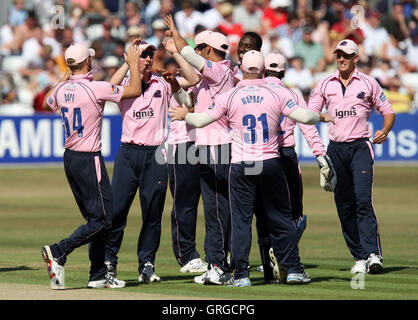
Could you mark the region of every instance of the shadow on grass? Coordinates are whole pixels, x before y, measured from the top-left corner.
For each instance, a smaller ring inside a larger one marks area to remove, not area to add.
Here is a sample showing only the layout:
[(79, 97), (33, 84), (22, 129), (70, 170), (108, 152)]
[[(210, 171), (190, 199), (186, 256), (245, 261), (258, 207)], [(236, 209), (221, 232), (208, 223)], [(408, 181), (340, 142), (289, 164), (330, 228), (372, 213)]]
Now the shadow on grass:
[(6, 272), (21, 271), (38, 270), (40, 269), (38, 269), (25, 266), (18, 266), (16, 267), (10, 267), (0, 268), (0, 272)]
[[(384, 268), (382, 273), (380, 274), (384, 274), (398, 271), (405, 270), (414, 271), (418, 271), (418, 268), (414, 267), (400, 266), (396, 266), (398, 267), (386, 267)], [(340, 271), (349, 271), (352, 269), (348, 268), (341, 268), (337, 270)]]

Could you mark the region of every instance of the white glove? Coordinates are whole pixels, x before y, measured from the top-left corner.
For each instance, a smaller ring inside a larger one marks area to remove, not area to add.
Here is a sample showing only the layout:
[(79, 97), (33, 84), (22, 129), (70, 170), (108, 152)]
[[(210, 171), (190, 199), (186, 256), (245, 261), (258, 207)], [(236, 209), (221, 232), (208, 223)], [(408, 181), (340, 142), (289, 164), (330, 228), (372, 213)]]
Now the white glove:
[(322, 189), (326, 191), (333, 192), (335, 188), (337, 181), (336, 173), (335, 172), (334, 168), (330, 159), (327, 155), (323, 156), (319, 156), (318, 155), (317, 160), (320, 170), (320, 185)]

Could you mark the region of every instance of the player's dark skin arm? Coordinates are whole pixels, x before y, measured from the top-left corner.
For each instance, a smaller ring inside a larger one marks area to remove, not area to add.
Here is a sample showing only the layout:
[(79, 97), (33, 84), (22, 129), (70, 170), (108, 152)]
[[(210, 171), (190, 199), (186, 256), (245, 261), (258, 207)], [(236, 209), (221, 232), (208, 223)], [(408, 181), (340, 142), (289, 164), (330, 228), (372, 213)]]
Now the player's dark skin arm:
[(47, 111), (51, 111), (51, 108), (48, 106), (47, 101), (50, 96), (54, 90), (59, 84), (68, 80), (71, 74), (71, 73), (68, 69), (65, 74), (62, 79), (61, 79), (57, 85), (50, 89), (46, 95), (45, 96), (42, 105), (43, 110)]
[(373, 139), (373, 144), (380, 144), (386, 141), (386, 139), (389, 133), (393, 127), (395, 120), (395, 115), (396, 114), (392, 113), (384, 116), (384, 122), (383, 127), (381, 130), (377, 130)]

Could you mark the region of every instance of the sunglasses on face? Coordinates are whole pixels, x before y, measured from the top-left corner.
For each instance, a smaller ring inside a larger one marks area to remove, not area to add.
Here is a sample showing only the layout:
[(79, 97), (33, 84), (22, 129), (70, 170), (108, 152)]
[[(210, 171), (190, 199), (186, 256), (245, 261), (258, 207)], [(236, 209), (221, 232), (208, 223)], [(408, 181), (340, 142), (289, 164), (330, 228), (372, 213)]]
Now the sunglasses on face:
[(342, 56), (345, 60), (349, 60), (354, 57), (354, 54), (350, 54), (337, 52), (337, 59), (341, 58)]
[(146, 59), (148, 57), (152, 58), (150, 59), (154, 58), (154, 56), (155, 52), (153, 51), (146, 51), (142, 52), (142, 53), (140, 57), (144, 59)]

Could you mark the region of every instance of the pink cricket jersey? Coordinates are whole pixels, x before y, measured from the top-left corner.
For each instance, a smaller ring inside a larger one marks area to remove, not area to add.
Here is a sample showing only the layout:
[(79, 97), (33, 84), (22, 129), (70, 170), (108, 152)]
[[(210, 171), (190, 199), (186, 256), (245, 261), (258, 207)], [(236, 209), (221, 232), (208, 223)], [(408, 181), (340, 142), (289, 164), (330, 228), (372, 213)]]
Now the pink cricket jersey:
[[(119, 103), (119, 107), (122, 117), (122, 133), (121, 142), (140, 145), (153, 146), (157, 146), (162, 144), (166, 140), (168, 128), (168, 112), (169, 104), (172, 94), (171, 87), (159, 74), (151, 74), (150, 80), (142, 90), (142, 94), (138, 97), (130, 99), (124, 99)], [(128, 85), (130, 78), (125, 78), (122, 82), (123, 85)]]
[[(169, 123), (169, 127), (168, 144), (180, 144), (188, 142), (195, 141), (196, 130), (197, 129), (187, 124), (185, 121), (173, 121)], [(179, 104), (175, 99), (173, 95), (170, 101), (170, 106), (178, 106)]]
[(243, 76), (242, 71), (241, 71), (239, 66), (237, 65), (236, 65), (233, 70), (234, 72), (234, 77), (240, 80), (243, 80)]
[(265, 83), (264, 79), (256, 79), (254, 80), (243, 80), (238, 83), (236, 87), (224, 93), (217, 98), (214, 106), (209, 107), (206, 112), (215, 120), (226, 116), (231, 129), (230, 133), (232, 138), (232, 163), (244, 161), (256, 161), (279, 157), (277, 140), (279, 123), (282, 114), (289, 115), (297, 106), (294, 98), (287, 89), (278, 86), (274, 90)]
[(373, 107), (383, 116), (394, 112), (382, 89), (375, 79), (355, 69), (352, 78), (346, 88), (344, 96), (342, 90), (342, 85), (339, 79), (339, 70), (321, 80), (313, 91), (309, 101), (309, 108), (320, 113), (323, 107), (327, 108), (328, 113), (335, 118), (335, 124), (329, 123), (329, 139), (336, 142), (348, 142), (363, 138), (371, 138), (371, 132), (368, 123), (369, 116)]
[[(195, 97), (195, 111), (197, 113), (206, 111), (209, 107), (215, 103), (215, 99), (221, 94), (229, 90), (234, 87), (234, 76), (233, 72), (230, 68), (230, 60), (224, 60), (220, 62), (214, 62), (209, 60), (205, 60), (205, 64), (203, 69), (201, 82), (192, 89)], [(215, 122), (203, 128), (196, 128), (196, 145), (218, 145), (231, 143), (231, 138), (229, 132), (228, 124), (226, 119), (224, 116), (218, 118)]]
[[(300, 123), (298, 123), (300, 129), (313, 153), (316, 156), (321, 156), (325, 155), (326, 151), (324, 146), (320, 138), (318, 131), (314, 125), (307, 125)], [(295, 147), (295, 141), (294, 130), (296, 125), (296, 121), (287, 117), (283, 117), (279, 127), (279, 131), (278, 142), (279, 147)], [(266, 77), (264, 79), (268, 85), (274, 90), (277, 86), (281, 86), (285, 89), (287, 89), (294, 98), (294, 100), (299, 107), (307, 108), (306, 104), (303, 98), (292, 90), (286, 87), (284, 83), (279, 79), (275, 77)]]
[(105, 102), (108, 101), (119, 103), (123, 94), (124, 88), (120, 86), (113, 85), (107, 82), (101, 81), (92, 81), (93, 75), (91, 71), (89, 73), (81, 75), (71, 75), (68, 81), (58, 84), (51, 95), (47, 100), (47, 104), (55, 111), (60, 110), (63, 122), (65, 138), (65, 148), (75, 151), (88, 152), (96, 152), (101, 150), (101, 137), (102, 121)]

